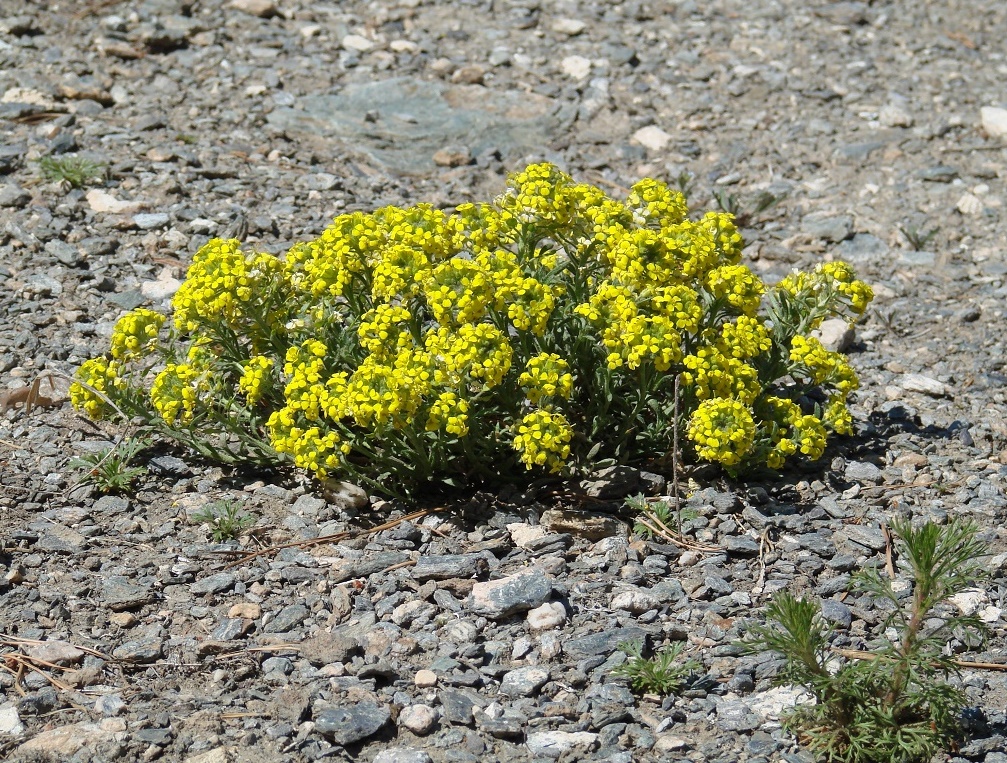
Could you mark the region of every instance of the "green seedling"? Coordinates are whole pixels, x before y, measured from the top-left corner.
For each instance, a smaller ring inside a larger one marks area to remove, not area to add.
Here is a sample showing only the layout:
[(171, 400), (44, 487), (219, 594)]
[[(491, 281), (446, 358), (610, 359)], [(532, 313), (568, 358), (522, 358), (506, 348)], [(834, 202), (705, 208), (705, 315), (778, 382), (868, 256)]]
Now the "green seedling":
[(684, 647), (683, 642), (677, 642), (660, 650), (651, 658), (643, 658), (643, 643), (639, 641), (621, 643), (618, 648), (627, 655), (627, 660), (612, 671), (612, 675), (628, 679), (633, 690), (640, 693), (649, 693), (665, 696), (677, 693), (684, 685), (688, 677), (700, 668), (699, 664), (693, 660), (679, 661), (679, 657)]
[(38, 160), (39, 171), (42, 177), (49, 182), (54, 182), (70, 188), (80, 188), (103, 176), (105, 171), (104, 166), (88, 159), (75, 155), (59, 156), (46, 156)]
[(151, 445), (149, 440), (141, 438), (125, 439), (116, 446), (93, 453), (85, 454), (71, 459), (68, 466), (84, 470), (80, 482), (93, 484), (99, 491), (106, 494), (124, 492), (129, 489), (138, 478), (147, 472), (146, 467), (133, 467), (129, 465), (139, 453)]
[(907, 522), (892, 523), (901, 574), (912, 584), (912, 596), (901, 598), (891, 580), (877, 569), (867, 569), (856, 578), (856, 590), (869, 595), (888, 612), (883, 625), (884, 635), (853, 659), (831, 649), (832, 632), (822, 617), (818, 601), (800, 599), (788, 592), (780, 593), (767, 608), (768, 625), (754, 627), (745, 645), (750, 652), (773, 651), (783, 656), (785, 663), (779, 677), (780, 682), (803, 685), (815, 696), (815, 704), (796, 707), (784, 721), (784, 726), (825, 763), (923, 763), (951, 744), (960, 733), (960, 717), (967, 700), (962, 690), (947, 681), (959, 672), (958, 663), (948, 655), (946, 645), (953, 636), (966, 643), (980, 643), (985, 627), (975, 616), (959, 615), (950, 604), (950, 598), (974, 586), (984, 576), (980, 560), (987, 552), (974, 524), (956, 520), (943, 527), (929, 522), (915, 529)]
[(252, 527), (255, 523), (255, 517), (248, 513), (240, 512), (240, 505), (234, 502), (225, 500), (209, 504), (199, 511), (190, 515), (190, 522), (197, 524), (208, 524), (210, 528), (210, 535), (215, 542), (222, 542), (236, 539), (246, 530)]

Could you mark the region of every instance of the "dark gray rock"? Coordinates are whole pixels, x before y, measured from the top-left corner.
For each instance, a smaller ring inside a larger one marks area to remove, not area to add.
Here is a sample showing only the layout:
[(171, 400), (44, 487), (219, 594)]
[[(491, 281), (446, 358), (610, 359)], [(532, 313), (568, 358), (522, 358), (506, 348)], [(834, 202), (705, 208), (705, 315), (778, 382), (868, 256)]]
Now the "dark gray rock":
[(607, 656), (618, 649), (620, 644), (630, 642), (644, 641), (649, 634), (642, 629), (630, 627), (628, 628), (616, 628), (585, 636), (574, 638), (564, 644), (564, 652), (574, 658), (582, 658), (600, 656)]
[(432, 580), (445, 580), (455, 578), (468, 578), (485, 573), (488, 569), (487, 560), (480, 554), (466, 554), (464, 555), (447, 555), (423, 556), (419, 558), (411, 573), (414, 578), (421, 581)]
[(156, 597), (155, 592), (148, 586), (136, 585), (124, 576), (114, 576), (107, 579), (103, 585), (102, 598), (104, 604), (114, 611), (119, 611), (141, 607), (154, 601)]
[(338, 745), (347, 746), (361, 741), (376, 734), (390, 719), (390, 712), (385, 706), (365, 701), (349, 706), (328, 708), (314, 711), (313, 718), (316, 731), (330, 738)]
[(311, 611), (305, 606), (301, 604), (292, 604), (285, 607), (278, 612), (275, 617), (266, 624), (264, 631), (268, 633), (281, 633), (290, 631), (306, 619)]
[(531, 567), (504, 578), (474, 585), (467, 604), (474, 613), (496, 619), (500, 619), (541, 605), (550, 597), (552, 590), (552, 580), (538, 567)]
[(236, 577), (232, 573), (224, 572), (220, 572), (201, 579), (189, 586), (190, 592), (196, 595), (211, 594), (221, 593), (233, 587), (236, 581)]

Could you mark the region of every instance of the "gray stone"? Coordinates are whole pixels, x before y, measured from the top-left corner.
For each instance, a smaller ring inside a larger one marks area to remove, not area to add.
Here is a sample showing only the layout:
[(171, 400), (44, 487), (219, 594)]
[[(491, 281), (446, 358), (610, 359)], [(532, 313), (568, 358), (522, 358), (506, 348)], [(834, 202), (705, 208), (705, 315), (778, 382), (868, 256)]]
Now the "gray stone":
[(532, 92), (499, 90), (490, 91), (479, 85), (447, 85), (440, 82), (399, 77), (347, 85), (339, 95), (310, 95), (300, 99), (299, 108), (275, 108), (267, 117), (268, 122), (279, 129), (341, 140), (354, 148), (366, 150), (373, 160), (395, 171), (409, 174), (430, 172), (434, 168), (433, 155), (445, 145), (464, 144), (476, 157), (491, 146), (514, 158), (533, 152), (550, 143), (560, 127), (574, 117), (574, 106), (560, 106), (549, 98)]
[(858, 525), (846, 525), (841, 532), (849, 541), (876, 552), (884, 550), (887, 545), (883, 534), (880, 529)]
[(660, 601), (652, 593), (636, 588), (623, 590), (615, 594), (610, 601), (610, 608), (614, 610), (625, 610), (634, 614), (640, 614), (660, 607)]
[(438, 697), (442, 707), (444, 719), (450, 723), (470, 726), (473, 722), (473, 708), (484, 704), (479, 695), (472, 691), (463, 689), (445, 688), (438, 692)]
[(844, 476), (846, 480), (856, 482), (869, 482), (875, 484), (879, 483), (882, 478), (882, 473), (879, 467), (869, 462), (850, 461), (846, 465), (844, 472)]
[(127, 704), (119, 694), (105, 694), (97, 698), (94, 707), (94, 711), (106, 717), (113, 717), (124, 713), (127, 709)]
[(917, 171), (916, 176), (922, 180), (930, 182), (945, 183), (950, 183), (959, 176), (957, 169), (944, 165), (938, 165), (926, 168)]
[(133, 732), (133, 737), (142, 743), (163, 746), (167, 745), (173, 737), (173, 733), (170, 728), (145, 728)]
[(572, 639), (564, 644), (564, 652), (574, 658), (581, 658), (599, 656), (607, 656), (616, 650), (621, 643), (644, 641), (648, 636), (647, 632), (639, 628), (629, 627), (627, 628), (615, 628), (597, 633)]
[(316, 731), (332, 739), (336, 744), (344, 746), (353, 744), (374, 735), (390, 720), (390, 711), (384, 706), (368, 701), (364, 701), (349, 706), (329, 708), (314, 712), (313, 718)]
[(853, 226), (852, 216), (844, 215), (837, 216), (807, 216), (802, 222), (802, 228), (807, 234), (826, 241), (837, 243), (850, 237)]
[(758, 728), (761, 724), (761, 720), (744, 701), (736, 700), (725, 700), (718, 701), (716, 708), (717, 709), (716, 726), (725, 731), (737, 732), (750, 731)]
[(310, 610), (305, 606), (301, 604), (292, 604), (285, 607), (278, 612), (275, 617), (266, 624), (264, 631), (268, 633), (280, 633), (289, 631), (301, 623), (310, 614)]
[(507, 577), (474, 585), (468, 603), (469, 608), (475, 613), (494, 619), (502, 619), (514, 614), (526, 611), (542, 604), (549, 599), (552, 591), (552, 580), (538, 567), (530, 567)]
[(526, 744), (532, 755), (547, 758), (557, 758), (572, 750), (590, 750), (597, 744), (598, 734), (589, 732), (544, 731), (529, 734)]
[(373, 759), (373, 763), (432, 763), (432, 759), (428, 753), (422, 750), (411, 748), (400, 747), (387, 749), (382, 751)]
[(581, 482), (580, 487), (588, 496), (596, 498), (607, 499), (623, 498), (638, 490), (640, 483), (640, 473), (638, 469), (622, 465), (617, 465), (602, 469), (590, 475), (588, 479)]
[(154, 475), (161, 476), (184, 477), (190, 474), (191, 470), (187, 463), (178, 457), (165, 455), (152, 457), (147, 463), (149, 471)]
[(44, 248), (46, 252), (63, 264), (72, 267), (79, 265), (84, 261), (83, 255), (77, 247), (60, 240), (54, 240), (46, 243)]
[(150, 635), (125, 642), (112, 651), (112, 656), (124, 662), (139, 664), (154, 662), (163, 655), (163, 637), (159, 635)]
[(539, 666), (527, 666), (508, 671), (501, 680), (500, 693), (510, 697), (531, 697), (549, 680), (549, 669)]
[(809, 533), (797, 536), (797, 540), (801, 548), (805, 549), (820, 556), (827, 558), (835, 554), (836, 549), (832, 540), (828, 537), (819, 533)]
[(851, 239), (841, 242), (835, 251), (836, 257), (854, 264), (863, 264), (879, 261), (889, 253), (889, 247), (885, 242), (876, 236), (866, 233), (857, 233)]
[(112, 611), (119, 611), (136, 608), (153, 602), (157, 596), (149, 586), (142, 586), (132, 583), (125, 576), (112, 576), (107, 579), (103, 586), (102, 600)]
[(142, 230), (151, 230), (163, 227), (167, 225), (170, 219), (168, 213), (138, 213), (133, 216), (133, 223)]
[(19, 715), (16, 704), (10, 702), (0, 706), (0, 734), (11, 736), (21, 736), (25, 731), (25, 727), (21, 721)]
[(360, 647), (357, 639), (340, 631), (330, 632), (322, 631), (301, 643), (300, 647), (299, 656), (316, 665), (323, 665), (335, 663), (345, 663)]
[(384, 551), (366, 555), (361, 558), (352, 558), (342, 559), (333, 565), (328, 577), (331, 581), (338, 583), (355, 578), (364, 578), (377, 573), (406, 561), (411, 561), (412, 557), (406, 553), (398, 551)]
[(821, 613), (824, 620), (828, 622), (833, 623), (844, 629), (849, 629), (852, 623), (852, 612), (850, 608), (841, 602), (830, 599), (826, 599), (821, 602)]
[(61, 524), (52, 524), (42, 536), (37, 545), (38, 550), (61, 553), (76, 554), (87, 544), (87, 537)]
[(209, 637), (212, 641), (231, 641), (242, 637), (249, 629), (251, 625), (245, 621), (239, 618), (225, 618), (214, 628)]
[(480, 554), (465, 554), (463, 555), (447, 555), (425, 556), (420, 557), (410, 573), (414, 578), (421, 581), (432, 580), (444, 580), (456, 578), (469, 578), (485, 572), (489, 568), (486, 559)]
[(196, 595), (211, 594), (221, 593), (233, 587), (236, 581), (236, 577), (232, 573), (222, 572), (205, 577), (189, 586), (190, 592)]
[(747, 535), (733, 535), (726, 537), (723, 541), (724, 548), (728, 551), (729, 555), (743, 557), (757, 556), (760, 551), (760, 544), (752, 538)]
[(8, 183), (0, 188), (0, 207), (11, 208), (20, 208), (25, 206), (31, 199), (31, 194), (16, 184)]

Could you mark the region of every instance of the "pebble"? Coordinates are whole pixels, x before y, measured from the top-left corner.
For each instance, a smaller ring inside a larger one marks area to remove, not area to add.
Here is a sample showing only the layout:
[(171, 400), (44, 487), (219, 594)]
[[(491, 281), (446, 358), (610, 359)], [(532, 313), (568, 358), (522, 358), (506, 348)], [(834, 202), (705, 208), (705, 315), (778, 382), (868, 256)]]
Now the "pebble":
[(667, 147), (671, 140), (671, 135), (655, 125), (650, 125), (639, 129), (633, 133), (633, 139), (638, 143), (651, 151), (658, 152), (663, 150)]
[(982, 128), (990, 138), (1007, 138), (1007, 108), (1003, 108), (988, 106), (980, 109)]
[(533, 632), (548, 630), (562, 626), (566, 619), (566, 609), (561, 602), (548, 602), (529, 610), (526, 617), (527, 624)]
[(555, 759), (574, 749), (583, 752), (589, 751), (597, 744), (598, 734), (584, 731), (576, 732), (554, 731), (529, 733), (526, 743), (528, 749), (532, 755)]
[(430, 733), (437, 724), (438, 716), (437, 711), (428, 705), (420, 704), (414, 704), (403, 708), (399, 715), (399, 723), (413, 733), (421, 736)]
[(338, 745), (345, 746), (359, 742), (377, 733), (391, 718), (390, 712), (385, 706), (365, 701), (350, 706), (327, 708), (313, 712), (313, 719), (316, 731), (330, 738)]
[(437, 685), (437, 674), (433, 671), (424, 669), (417, 671), (414, 677), (414, 684), (419, 688), (429, 688)]
[(564, 74), (575, 80), (581, 80), (585, 79), (590, 75), (592, 67), (591, 60), (582, 56), (567, 56), (560, 61), (560, 66)]
[(922, 374), (904, 374), (899, 381), (900, 386), (907, 391), (920, 393), (934, 397), (943, 397), (947, 396), (948, 392), (946, 385), (937, 380)]
[(163, 227), (169, 223), (170, 219), (168, 213), (139, 213), (134, 215), (132, 219), (134, 224), (142, 230), (151, 230)]
[(276, 14), (277, 8), (273, 0), (231, 0), (227, 6), (241, 12), (262, 18), (268, 18)]
[(827, 350), (831, 352), (845, 352), (853, 343), (855, 336), (855, 330), (845, 319), (827, 319), (813, 333)]
[(373, 760), (373, 763), (432, 763), (433, 760), (427, 752), (421, 750), (409, 748), (392, 748), (381, 751)]
[(482, 583), (477, 583), (473, 586), (468, 606), (473, 613), (496, 619), (502, 619), (514, 614), (538, 607), (548, 599), (552, 591), (552, 583), (548, 576), (539, 569), (533, 567), (503, 578)]
[(500, 687), (500, 693), (506, 696), (515, 697), (531, 697), (549, 680), (549, 669), (537, 666), (528, 666), (509, 671), (503, 676)]

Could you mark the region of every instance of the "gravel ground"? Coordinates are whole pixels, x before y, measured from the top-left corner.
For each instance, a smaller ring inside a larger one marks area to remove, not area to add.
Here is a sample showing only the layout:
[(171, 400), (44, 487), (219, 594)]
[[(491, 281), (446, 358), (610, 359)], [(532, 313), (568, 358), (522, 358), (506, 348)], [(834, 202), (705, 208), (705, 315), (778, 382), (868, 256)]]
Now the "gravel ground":
[[(722, 550), (706, 554), (634, 538), (615, 512), (626, 493), (663, 489), (651, 476), (629, 470), (597, 476), (592, 503), (527, 492), (475, 497), (469, 504), (369, 534), (367, 498), (352, 491), (326, 496), (296, 474), (246, 474), (205, 464), (185, 452), (159, 449), (133, 494), (106, 498), (80, 486), (68, 458), (101, 448), (117, 435), (56, 404), (25, 411), (16, 394), (4, 397), (0, 419), (0, 642), (12, 671), (31, 656), (42, 671), (0, 672), (0, 758), (16, 761), (382, 761), (807, 761), (777, 719), (794, 692), (772, 688), (775, 660), (740, 656), (733, 644), (745, 619), (783, 587), (822, 599), (841, 646), (862, 647), (881, 619), (869, 600), (844, 595), (851, 571), (885, 560), (881, 523), (893, 516), (975, 518), (991, 546), (993, 579), (971, 603), (992, 628), (986, 652), (962, 652), (963, 659), (1005, 662), (1007, 406), (1002, 335), (1007, 259), (1007, 127), (995, 107), (1007, 107), (1007, 5), (999, 1), (743, 2), (424, 1), (170, 0), (43, 2), (0, 0), (0, 386), (20, 388), (48, 369), (67, 373), (106, 345), (114, 321), (126, 308), (161, 305), (177, 286), (192, 253), (211, 236), (236, 236), (268, 252), (317, 235), (339, 211), (422, 201), (448, 206), (497, 194), (506, 173), (543, 158), (615, 193), (644, 176), (694, 175), (690, 204), (700, 210), (732, 195), (746, 215), (747, 259), (768, 281), (831, 256), (849, 259), (878, 295), (849, 352), (863, 382), (854, 402), (857, 436), (835, 444), (816, 468), (761, 484), (711, 481), (691, 498), (687, 537)], [(700, 679), (678, 698), (635, 697), (611, 674), (627, 639), (686, 642), (685, 654), (701, 663)], [(327, 542), (242, 560), (233, 567), (191, 515), (221, 498), (235, 500), (257, 521), (246, 547), (349, 533)], [(1006, 672), (964, 671), (969, 700), (989, 719), (954, 760), (1005, 763)], [(74, 191), (42, 179), (37, 159), (73, 153), (108, 167), (106, 178)], [(765, 191), (783, 200), (759, 213), (753, 201)]]

